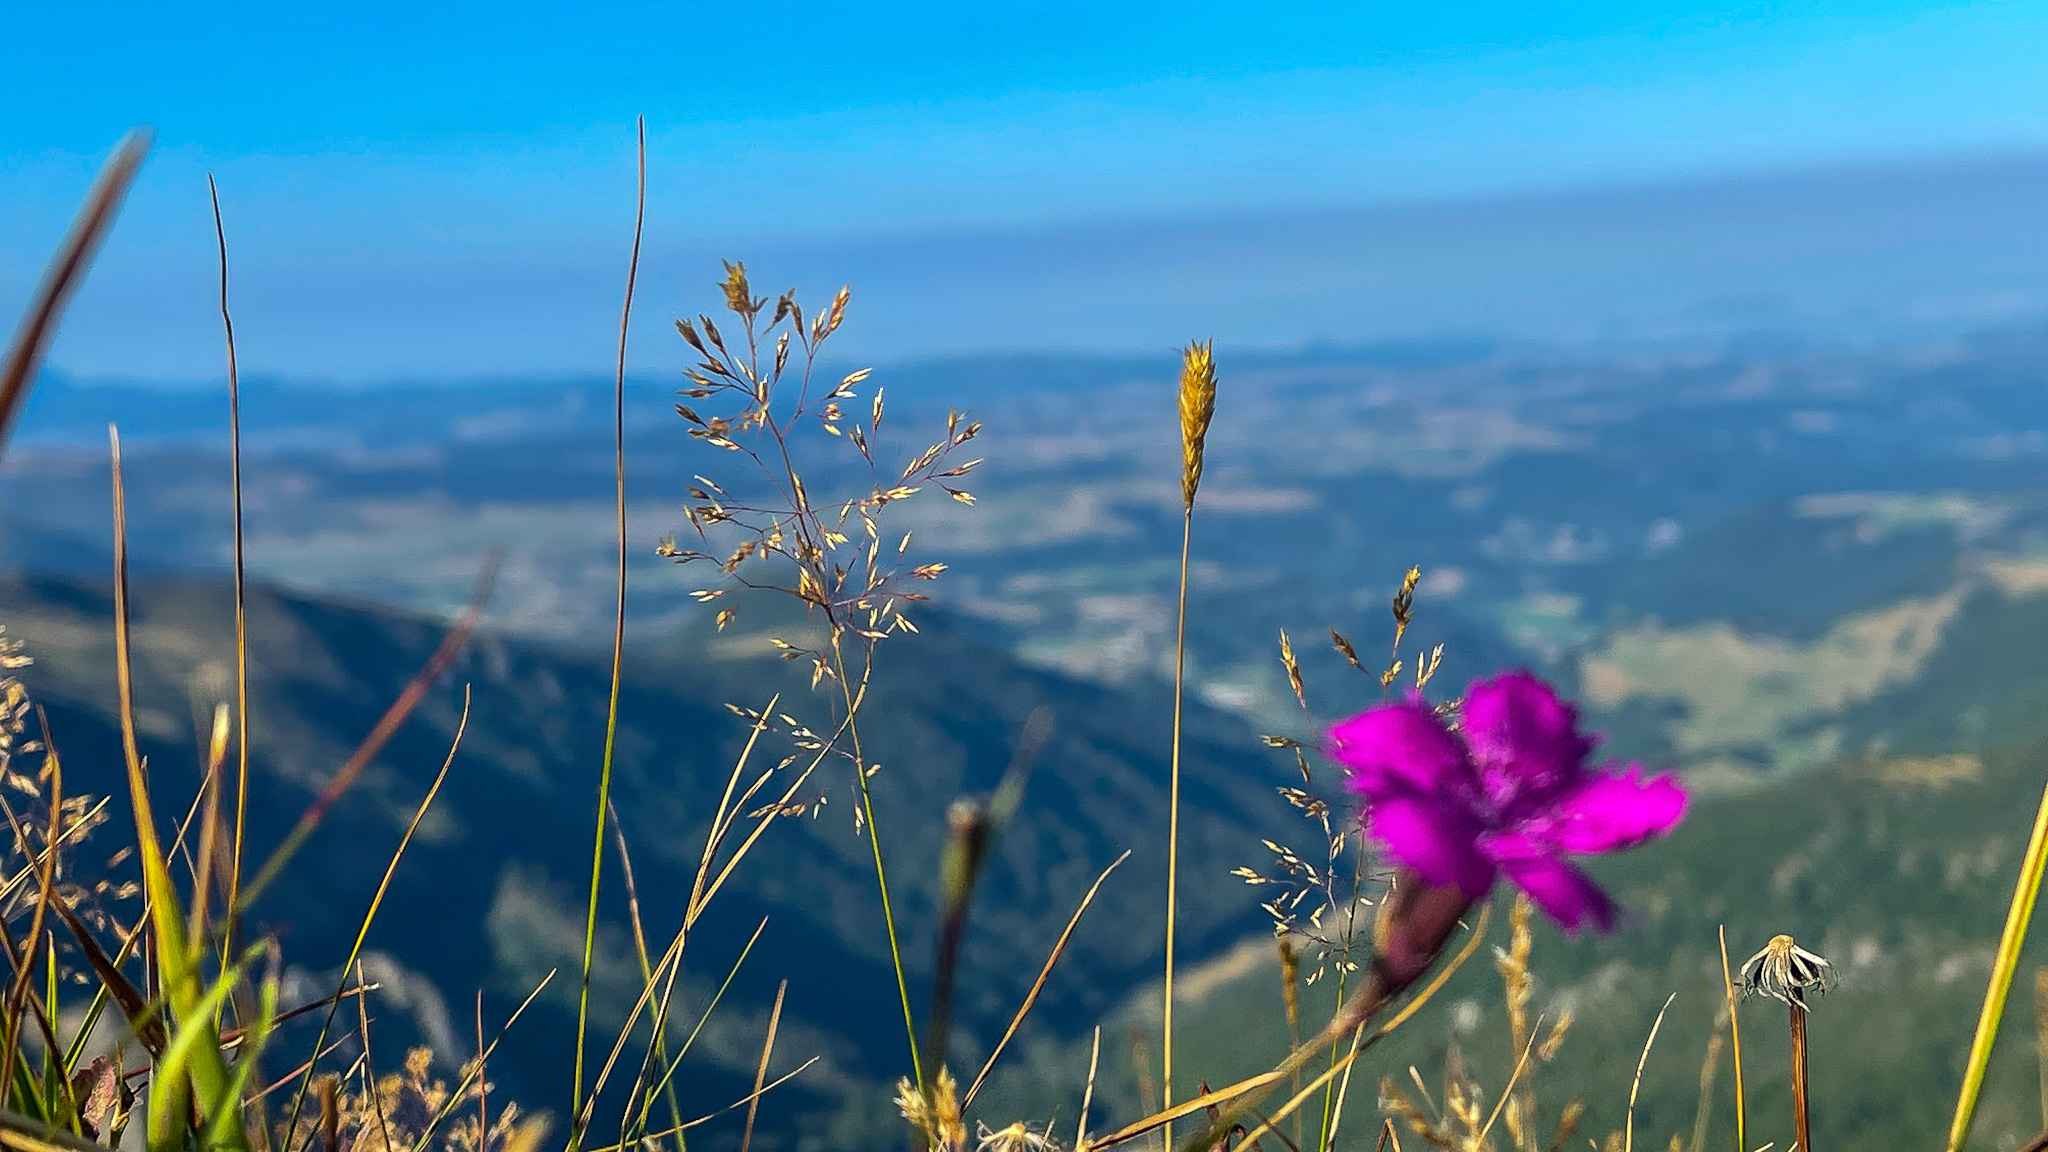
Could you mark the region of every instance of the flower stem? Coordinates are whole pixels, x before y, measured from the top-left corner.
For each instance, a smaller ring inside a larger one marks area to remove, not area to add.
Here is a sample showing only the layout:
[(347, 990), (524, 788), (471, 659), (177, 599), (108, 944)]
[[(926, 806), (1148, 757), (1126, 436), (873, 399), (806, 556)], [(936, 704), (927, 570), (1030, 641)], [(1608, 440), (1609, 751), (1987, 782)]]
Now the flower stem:
[[(1193, 505), (1191, 500), (1185, 504), (1179, 573), (1178, 612), (1175, 648), (1175, 670), (1170, 771), (1168, 867), (1164, 967), (1162, 1062), (1163, 1108), (1171, 1109), (1173, 1102), (1175, 940), (1177, 925), (1177, 888), (1180, 793), (1188, 580)], [(1164, 1147), (1173, 1148), (1171, 1123), (1164, 1130)]]
[(1811, 1152), (1810, 1143), (1808, 1101), (1808, 1054), (1806, 1020), (1806, 1011), (1796, 1004), (1789, 1008), (1792, 1051), (1792, 1085), (1795, 1131), (1799, 1152)]

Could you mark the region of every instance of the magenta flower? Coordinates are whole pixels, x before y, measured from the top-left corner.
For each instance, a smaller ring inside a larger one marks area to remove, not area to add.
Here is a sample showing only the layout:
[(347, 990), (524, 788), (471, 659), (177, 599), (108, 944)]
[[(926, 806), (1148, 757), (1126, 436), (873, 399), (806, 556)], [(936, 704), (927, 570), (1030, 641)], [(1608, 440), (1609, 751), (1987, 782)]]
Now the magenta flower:
[(1466, 695), (1455, 732), (1421, 699), (1376, 707), (1331, 728), (1328, 755), (1346, 768), (1365, 805), (1366, 831), (1384, 845), (1390, 857), (1432, 885), (1456, 885), (1470, 901), (1482, 898), (1502, 873), (1570, 932), (1590, 923), (1604, 931), (1613, 927), (1615, 903), (1569, 858), (1623, 850), (1670, 831), (1683, 816), (1688, 797), (1678, 779), (1668, 774), (1645, 780), (1640, 766), (1589, 768), (1586, 763), (1598, 739), (1578, 732), (1576, 710), (1533, 674), (1515, 670), (1473, 684)]

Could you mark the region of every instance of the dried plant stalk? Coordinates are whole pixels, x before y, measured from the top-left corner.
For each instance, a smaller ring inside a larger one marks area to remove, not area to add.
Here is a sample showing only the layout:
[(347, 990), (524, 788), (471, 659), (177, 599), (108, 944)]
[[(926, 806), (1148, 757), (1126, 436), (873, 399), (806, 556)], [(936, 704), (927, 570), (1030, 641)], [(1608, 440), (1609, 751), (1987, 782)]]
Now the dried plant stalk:
[(1806, 1010), (1802, 1006), (1794, 1005), (1789, 1008), (1792, 1063), (1792, 1082), (1795, 1134), (1800, 1152), (1811, 1152), (1809, 1108), (1809, 1071)]
[[(1188, 575), (1192, 528), (1192, 512), (1203, 469), (1205, 441), (1214, 412), (1216, 379), (1211, 342), (1191, 342), (1185, 350), (1178, 397), (1183, 449), (1182, 490), (1184, 510), (1183, 535), (1179, 572), (1169, 798), (1168, 881), (1164, 959), (1162, 1062), (1163, 1109), (1173, 1107), (1174, 1033), (1174, 993), (1181, 760), (1185, 671)], [(1172, 1148), (1171, 1122), (1165, 1128), (1165, 1146)]]

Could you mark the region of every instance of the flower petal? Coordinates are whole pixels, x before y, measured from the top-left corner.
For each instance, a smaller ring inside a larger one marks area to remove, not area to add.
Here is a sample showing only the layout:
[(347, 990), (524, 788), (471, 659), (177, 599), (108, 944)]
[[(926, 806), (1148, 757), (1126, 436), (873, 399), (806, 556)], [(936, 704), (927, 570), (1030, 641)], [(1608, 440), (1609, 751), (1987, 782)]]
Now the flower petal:
[(1543, 803), (1577, 780), (1596, 740), (1577, 731), (1577, 710), (1535, 675), (1518, 669), (1472, 684), (1462, 705), (1462, 729), (1482, 782), (1497, 809), (1512, 820), (1522, 808)]
[(1603, 853), (1628, 848), (1670, 831), (1683, 817), (1689, 796), (1677, 778), (1669, 773), (1644, 781), (1640, 765), (1631, 765), (1620, 772), (1602, 771), (1591, 774), (1569, 793), (1558, 799), (1544, 836), (1555, 848), (1569, 854)]
[(1524, 891), (1569, 934), (1576, 935), (1589, 923), (1602, 932), (1612, 930), (1618, 907), (1584, 872), (1523, 836), (1511, 833), (1488, 837), (1483, 848), (1509, 880)]
[(1478, 900), (1491, 888), (1497, 869), (1476, 846), (1482, 830), (1474, 818), (1458, 808), (1416, 797), (1401, 797), (1375, 801), (1366, 811), (1365, 824), (1368, 834), (1380, 841), (1395, 861), (1415, 871), (1431, 886), (1456, 884), (1468, 899)]
[(1469, 798), (1475, 795), (1477, 783), (1467, 749), (1426, 704), (1413, 701), (1376, 707), (1332, 727), (1326, 750), (1328, 757), (1348, 769), (1355, 789), (1371, 800), (1398, 793), (1421, 793)]

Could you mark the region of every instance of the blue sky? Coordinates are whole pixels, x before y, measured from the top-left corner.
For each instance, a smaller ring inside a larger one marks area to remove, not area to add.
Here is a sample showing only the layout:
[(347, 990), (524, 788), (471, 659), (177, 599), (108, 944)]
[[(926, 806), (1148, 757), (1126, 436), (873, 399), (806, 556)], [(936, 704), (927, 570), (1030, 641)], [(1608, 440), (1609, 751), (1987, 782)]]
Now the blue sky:
[[(22, 299), (98, 158), (127, 125), (154, 125), (159, 149), (52, 362), (75, 373), (197, 378), (218, 373), (204, 174), (218, 175), (229, 214), (248, 364), (257, 371), (358, 378), (602, 368), (631, 213), (632, 118), (647, 115), (650, 148), (648, 324), (705, 303), (716, 256), (745, 256), (764, 279), (822, 294), (851, 278), (872, 322), (849, 330), (860, 350), (881, 359), (976, 347), (1150, 348), (1196, 330), (1263, 344), (1530, 326), (1485, 262), (1438, 290), (1496, 302), (1349, 324), (1341, 305), (1275, 310), (1234, 328), (1249, 257), (1204, 268), (1200, 248), (1272, 222), (1461, 203), (1493, 215), (1587, 191), (2035, 156), (2048, 140), (2048, 4), (1817, 3), (1369, 4), (361, 5), (43, 5), (2, 17), (9, 42), (35, 46), (0, 76), (0, 143), (9, 191), (0, 201), (0, 307)], [(1119, 262), (1118, 287), (1144, 306), (1077, 299), (1093, 251)], [(651, 339), (636, 345), (636, 367), (669, 366), (672, 349)], [(1361, 241), (1347, 261), (1391, 259), (1382, 242)], [(1297, 287), (1305, 307), (1333, 289), (1311, 278)], [(1985, 294), (2035, 291), (1986, 273)]]

